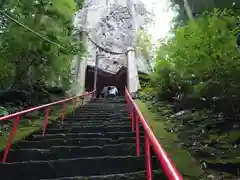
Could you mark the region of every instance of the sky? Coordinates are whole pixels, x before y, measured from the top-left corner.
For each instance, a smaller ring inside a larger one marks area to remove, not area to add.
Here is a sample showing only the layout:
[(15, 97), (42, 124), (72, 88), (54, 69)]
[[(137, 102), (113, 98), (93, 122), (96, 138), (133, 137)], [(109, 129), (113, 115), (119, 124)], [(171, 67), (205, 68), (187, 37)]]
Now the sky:
[(163, 38), (167, 36), (169, 31), (171, 28), (171, 20), (173, 19), (176, 14), (170, 7), (170, 5), (169, 0), (143, 0), (141, 1), (145, 4), (148, 11), (153, 12), (154, 16), (153, 23), (148, 27), (148, 31), (152, 36), (152, 40), (153, 44), (157, 44), (158, 39)]

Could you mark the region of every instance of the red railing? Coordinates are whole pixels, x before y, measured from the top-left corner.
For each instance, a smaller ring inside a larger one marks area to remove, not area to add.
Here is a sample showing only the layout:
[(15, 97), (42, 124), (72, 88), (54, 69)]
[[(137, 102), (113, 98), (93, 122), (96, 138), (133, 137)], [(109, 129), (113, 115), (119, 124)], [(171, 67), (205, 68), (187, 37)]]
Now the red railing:
[(140, 156), (140, 150), (139, 129), (139, 124), (140, 122), (144, 130), (144, 145), (146, 160), (145, 158), (146, 168), (146, 179), (148, 180), (152, 180), (152, 172), (151, 159), (151, 155), (150, 146), (152, 146), (153, 150), (157, 157), (160, 162), (160, 163), (165, 174), (168, 178), (170, 180), (183, 180), (183, 178), (169, 157), (157, 139), (146, 121), (138, 107), (131, 97), (126, 87), (125, 90), (125, 98), (127, 102), (130, 114), (130, 116), (132, 123), (132, 131), (136, 133), (136, 152), (137, 156)]
[(11, 131), (10, 136), (7, 143), (2, 160), (3, 163), (5, 163), (14, 137), (21, 116), (25, 115), (34, 111), (45, 110), (45, 118), (43, 122), (43, 125), (42, 136), (45, 136), (45, 134), (47, 126), (49, 114), (49, 112), (52, 106), (58, 105), (62, 105), (63, 109), (62, 108), (62, 113), (61, 118), (62, 122), (63, 122), (67, 108), (67, 104), (70, 102), (74, 103), (73, 104), (73, 112), (75, 113), (76, 108), (77, 106), (77, 102), (81, 102), (81, 106), (83, 106), (85, 97), (86, 97), (86, 102), (88, 102), (93, 98), (91, 97), (95, 97), (96, 90), (77, 96), (51, 103), (39, 106), (32, 108), (19, 112), (11, 114), (6, 116), (0, 117), (0, 121), (15, 119), (13, 125), (13, 127)]

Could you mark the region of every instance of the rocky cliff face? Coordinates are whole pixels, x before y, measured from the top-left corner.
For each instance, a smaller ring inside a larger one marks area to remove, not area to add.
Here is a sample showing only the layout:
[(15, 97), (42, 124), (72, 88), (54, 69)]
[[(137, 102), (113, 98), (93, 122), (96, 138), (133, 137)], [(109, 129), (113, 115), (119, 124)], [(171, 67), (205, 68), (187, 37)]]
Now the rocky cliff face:
[[(140, 28), (144, 23), (144, 19), (147, 12), (143, 3), (139, 0), (85, 0), (83, 8), (77, 12), (74, 21), (76, 31), (87, 31), (90, 45), (94, 44), (98, 50), (97, 56), (98, 56), (100, 62), (99, 65), (101, 69), (112, 72), (117, 72), (120, 67), (126, 65), (126, 57), (125, 53), (129, 47), (135, 47), (135, 40), (136, 30)], [(95, 59), (95, 57), (91, 57), (92, 51), (91, 53), (91, 49), (88, 53), (88, 61)]]
[(83, 30), (88, 31), (90, 39), (95, 42), (97, 46), (100, 46), (108, 51), (118, 53), (122, 53), (126, 52), (127, 48), (134, 45), (134, 40), (135, 30), (139, 29), (144, 23), (144, 17), (147, 12), (143, 3), (139, 0), (100, 0), (85, 0), (85, 3), (82, 9), (77, 12), (75, 19), (75, 25), (77, 30), (81, 31)]

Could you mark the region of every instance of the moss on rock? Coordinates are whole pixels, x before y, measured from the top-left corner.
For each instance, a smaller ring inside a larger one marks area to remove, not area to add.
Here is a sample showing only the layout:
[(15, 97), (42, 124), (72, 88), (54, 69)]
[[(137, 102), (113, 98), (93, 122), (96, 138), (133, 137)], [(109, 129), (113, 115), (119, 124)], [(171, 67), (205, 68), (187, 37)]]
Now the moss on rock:
[[(186, 179), (199, 179), (199, 177), (203, 176), (204, 172), (202, 170), (200, 166), (197, 162), (186, 149), (177, 143), (179, 140), (176, 134), (174, 133), (168, 132), (166, 129), (166, 120), (164, 117), (150, 111), (148, 107), (149, 107), (149, 105), (139, 100), (135, 100), (144, 116), (153, 130), (160, 143), (161, 143), (166, 151), (170, 156), (177, 167), (182, 174)], [(167, 107), (163, 110), (165, 111), (159, 110), (165, 113), (164, 114), (164, 115), (168, 114), (169, 115), (171, 111), (170, 112), (169, 107)]]
[[(227, 119), (220, 114), (215, 114), (208, 110), (199, 110), (192, 113), (192, 115), (185, 119), (171, 118), (169, 117), (172, 115), (171, 106), (165, 102), (151, 103), (147, 105), (142, 102), (138, 102), (139, 107), (142, 109), (142, 112), (146, 111), (146, 105), (155, 115), (154, 120), (150, 120), (149, 122), (153, 127), (157, 136), (163, 136), (163, 130), (167, 131), (169, 135), (165, 134), (166, 138), (161, 143), (166, 146), (167, 150), (172, 157), (176, 156), (179, 151), (168, 149), (166, 141), (170, 141), (172, 136), (175, 136), (173, 140), (183, 147), (184, 147), (196, 158), (206, 173), (201, 179), (210, 179), (207, 177), (214, 174), (214, 179), (225, 180), (236, 179), (240, 176), (239, 172), (240, 162), (239, 164), (240, 152), (239, 144), (240, 140), (239, 122), (237, 121)], [(191, 167), (188, 163), (184, 163), (185, 167), (184, 169)], [(212, 173), (209, 175), (208, 172)], [(175, 162), (177, 164), (176, 159)]]

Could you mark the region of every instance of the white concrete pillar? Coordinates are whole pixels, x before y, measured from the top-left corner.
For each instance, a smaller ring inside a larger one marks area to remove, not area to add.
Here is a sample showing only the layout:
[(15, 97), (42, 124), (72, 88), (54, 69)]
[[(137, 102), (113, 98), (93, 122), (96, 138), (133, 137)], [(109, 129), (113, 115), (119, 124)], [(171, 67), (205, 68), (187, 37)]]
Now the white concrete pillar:
[(79, 95), (85, 92), (85, 78), (87, 63), (85, 62), (87, 62), (85, 58), (80, 57), (77, 55), (73, 58), (75, 58), (76, 66), (76, 70), (75, 79), (74, 83), (72, 87), (72, 94), (75, 95)]
[(85, 58), (83, 58), (80, 63), (79, 74), (78, 81), (79, 85), (79, 89), (77, 91), (78, 94), (81, 94), (85, 92), (85, 85), (86, 73), (87, 63), (87, 59)]
[(127, 81), (128, 85), (127, 86), (130, 94), (134, 94), (136, 92), (140, 89), (139, 77), (138, 76), (138, 71), (135, 58), (135, 52), (134, 48), (128, 48), (127, 53)]
[[(76, 80), (74, 85), (73, 88), (76, 95), (77, 95), (81, 94), (85, 92), (85, 80), (87, 64), (87, 58), (85, 57), (79, 57), (77, 54), (75, 57), (76, 65), (76, 69), (75, 67), (76, 72), (75, 76)], [(87, 38), (87, 32), (82, 32), (82, 40), (85, 46), (86, 46), (88, 41)]]
[(94, 89), (97, 89), (97, 85), (98, 75), (99, 61), (98, 52), (96, 55), (95, 64), (94, 77)]

